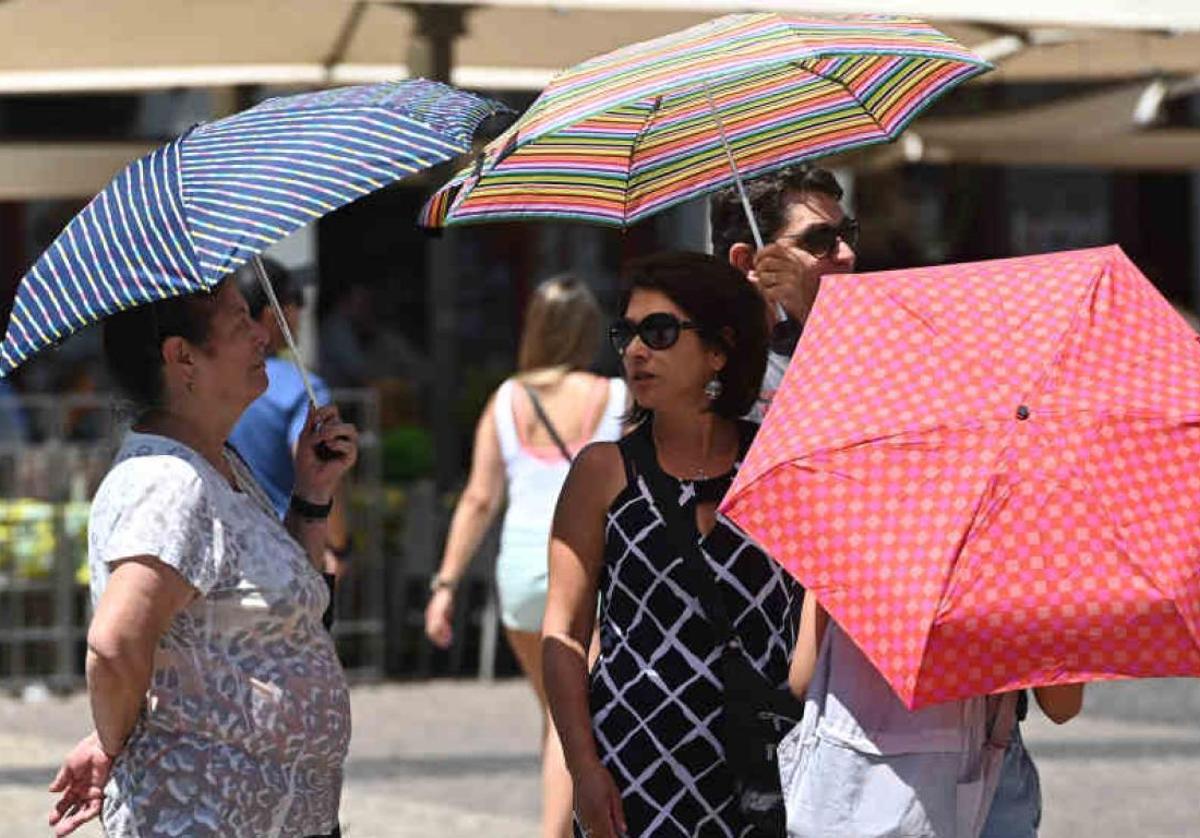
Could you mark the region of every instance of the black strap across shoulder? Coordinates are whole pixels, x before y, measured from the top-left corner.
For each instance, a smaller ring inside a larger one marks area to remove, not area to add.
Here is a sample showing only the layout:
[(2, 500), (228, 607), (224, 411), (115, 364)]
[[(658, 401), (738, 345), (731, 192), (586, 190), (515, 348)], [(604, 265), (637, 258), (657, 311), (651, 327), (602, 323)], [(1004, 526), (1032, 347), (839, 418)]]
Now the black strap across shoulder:
[(635, 486), (638, 475), (643, 469), (639, 462), (642, 456), (642, 447), (635, 440), (644, 433), (648, 423), (644, 422), (631, 432), (617, 441), (618, 448), (622, 459), (627, 485), (631, 487)]
[(724, 646), (736, 640), (736, 634), (727, 613), (713, 570), (701, 553), (698, 542), (699, 534), (694, 519), (688, 520), (690, 510), (678, 503), (678, 488), (658, 464), (648, 421), (623, 440), (646, 483), (656, 508), (663, 519), (668, 538), (683, 559), (691, 566), (693, 575), (697, 581), (700, 603), (717, 636), (718, 643)]
[[(632, 461), (648, 487), (654, 506), (664, 521), (667, 538), (690, 568), (700, 605), (708, 619), (719, 650), (723, 714), (717, 733), (734, 780), (734, 797), (737, 808), (752, 828), (747, 834), (753, 838), (785, 838), (786, 816), (778, 766), (777, 745), (801, 717), (803, 706), (786, 690), (771, 686), (745, 655), (727, 611), (714, 569), (701, 553), (692, 505), (680, 506), (677, 484), (659, 467), (649, 420), (622, 441), (622, 453), (628, 464)], [(742, 435), (741, 460), (753, 436), (753, 427), (738, 427)]]
[(538, 418), (559, 450), (565, 460), (572, 462), (573, 458), (565, 444), (544, 409), (537, 395), (529, 385), (522, 383), (521, 385), (528, 397)]

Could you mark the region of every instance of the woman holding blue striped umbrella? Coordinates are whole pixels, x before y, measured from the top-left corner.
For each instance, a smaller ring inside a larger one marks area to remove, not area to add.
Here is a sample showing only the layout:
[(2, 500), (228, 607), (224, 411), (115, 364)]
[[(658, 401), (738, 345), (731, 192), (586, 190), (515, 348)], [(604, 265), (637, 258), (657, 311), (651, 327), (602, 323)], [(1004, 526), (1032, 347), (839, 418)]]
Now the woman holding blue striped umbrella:
[(342, 765), (349, 736), (348, 702), (339, 662), (320, 620), (330, 593), (311, 561), (322, 548), (333, 489), (357, 457), (356, 433), (331, 406), (313, 406), (297, 447), (296, 482), (285, 527), (242, 461), (224, 444), (234, 422), (265, 387), (265, 331), (252, 318), (229, 274), (251, 259), (289, 343), (291, 336), (257, 255), (296, 229), (372, 191), (468, 151), (478, 124), (504, 107), (442, 84), (416, 80), (283, 97), (190, 131), (128, 167), (73, 220), (18, 284), (0, 354), (0, 379), (39, 351), (105, 318), (105, 350), (114, 376), (137, 407), (135, 424), (94, 502), (88, 531), (95, 615), (89, 634), (88, 677), (96, 732), (72, 750), (51, 789), (63, 793), (49, 819), (64, 835), (101, 813), (109, 836), (185, 835), (336, 836)]
[[(357, 460), (357, 435), (332, 406), (312, 411), (296, 450), (296, 486), (283, 523), (247, 466), (224, 441), (243, 410), (265, 390), (266, 332), (252, 318), (236, 284), (224, 281), (214, 293), (178, 298), (130, 310), (106, 321), (103, 341), (109, 370), (137, 410), (137, 418), (94, 499), (88, 533), (94, 614), (88, 634), (87, 681), (96, 731), (83, 745), (82, 762), (96, 772), (112, 771), (102, 806), (107, 836), (224, 835), (332, 836), (338, 834), (338, 806), (350, 728), (349, 695), (333, 643), (320, 621), (330, 595), (321, 575), (328, 515), (336, 485)], [(101, 807), (97, 796), (80, 798), (69, 782), (51, 820), (64, 835)]]

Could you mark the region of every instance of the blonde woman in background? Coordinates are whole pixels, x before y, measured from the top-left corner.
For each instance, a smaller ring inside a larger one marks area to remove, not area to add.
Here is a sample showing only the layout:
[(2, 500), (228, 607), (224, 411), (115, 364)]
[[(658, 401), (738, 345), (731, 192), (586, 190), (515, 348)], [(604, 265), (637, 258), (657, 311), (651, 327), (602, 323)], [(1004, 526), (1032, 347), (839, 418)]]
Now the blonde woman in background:
[(432, 595), (426, 610), (426, 634), (435, 645), (445, 649), (451, 642), (455, 591), (480, 543), (507, 497), (496, 575), (503, 624), (511, 648), (534, 689), (544, 714), (542, 750), (543, 807), (542, 836), (554, 838), (571, 835), (572, 790), (558, 738), (546, 709), (539, 634), (547, 595), (549, 534), (554, 507), (573, 458), (587, 443), (619, 439), (627, 399), (624, 381), (587, 373), (601, 340), (601, 313), (594, 297), (583, 281), (567, 276), (548, 280), (536, 289), (529, 304), (519, 349), (517, 374), (503, 382), (490, 399), (477, 425), (469, 478), (454, 513), (441, 565), (431, 582)]

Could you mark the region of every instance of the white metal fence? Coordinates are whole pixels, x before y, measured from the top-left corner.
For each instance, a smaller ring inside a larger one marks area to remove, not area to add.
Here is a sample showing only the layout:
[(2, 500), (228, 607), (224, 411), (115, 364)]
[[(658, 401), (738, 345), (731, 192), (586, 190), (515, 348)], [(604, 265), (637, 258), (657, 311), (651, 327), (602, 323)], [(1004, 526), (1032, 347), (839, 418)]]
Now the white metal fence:
[[(78, 686), (83, 674), (84, 642), (89, 613), (86, 552), (86, 533), (89, 501), (109, 466), (124, 425), (108, 396), (26, 396), (21, 399), (30, 439), (20, 442), (0, 442), (0, 687), (14, 688), (36, 681), (61, 689)], [(361, 457), (348, 486), (348, 523), (353, 545), (352, 565), (337, 593), (335, 636), (344, 665), (353, 678), (376, 678), (384, 673), (388, 610), (384, 536), (386, 508), (382, 483), (378, 402), (372, 390), (347, 390), (334, 393), (344, 415), (361, 429)]]

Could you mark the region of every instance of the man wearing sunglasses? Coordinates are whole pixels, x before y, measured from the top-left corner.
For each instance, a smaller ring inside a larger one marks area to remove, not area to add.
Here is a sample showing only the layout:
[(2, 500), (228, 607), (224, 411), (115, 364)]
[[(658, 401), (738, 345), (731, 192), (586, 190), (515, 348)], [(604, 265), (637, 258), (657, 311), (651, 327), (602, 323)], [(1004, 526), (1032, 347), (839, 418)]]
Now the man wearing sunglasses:
[[(753, 237), (736, 188), (716, 193), (710, 203), (711, 230), (714, 256), (723, 257), (757, 283), (767, 303), (767, 316), (772, 325), (770, 349), (759, 402), (747, 417), (760, 422), (780, 384), (817, 294), (821, 275), (854, 271), (858, 236), (858, 223), (846, 215), (840, 204), (844, 191), (828, 170), (804, 165), (766, 175), (744, 184), (766, 246), (756, 252)], [(1041, 817), (1041, 794), (1037, 770), (1016, 729), (1006, 752), (1000, 780), (981, 838), (1035, 838)], [(1028, 698), (1025, 694), (1019, 698), (1018, 718), (1024, 720)], [(788, 319), (776, 323), (776, 303), (786, 312)]]
[[(747, 194), (766, 245), (757, 252), (751, 230), (736, 188), (727, 189), (713, 196), (710, 207), (713, 254), (725, 258), (757, 284), (767, 303), (767, 315), (772, 325), (771, 348), (759, 403), (749, 418), (760, 420), (780, 384), (802, 328), (815, 300), (821, 275), (853, 272), (858, 238), (858, 223), (846, 214), (840, 203), (844, 193), (836, 178), (826, 169), (802, 165), (761, 176), (745, 184)], [(788, 319), (777, 322), (776, 305), (785, 311)]]

